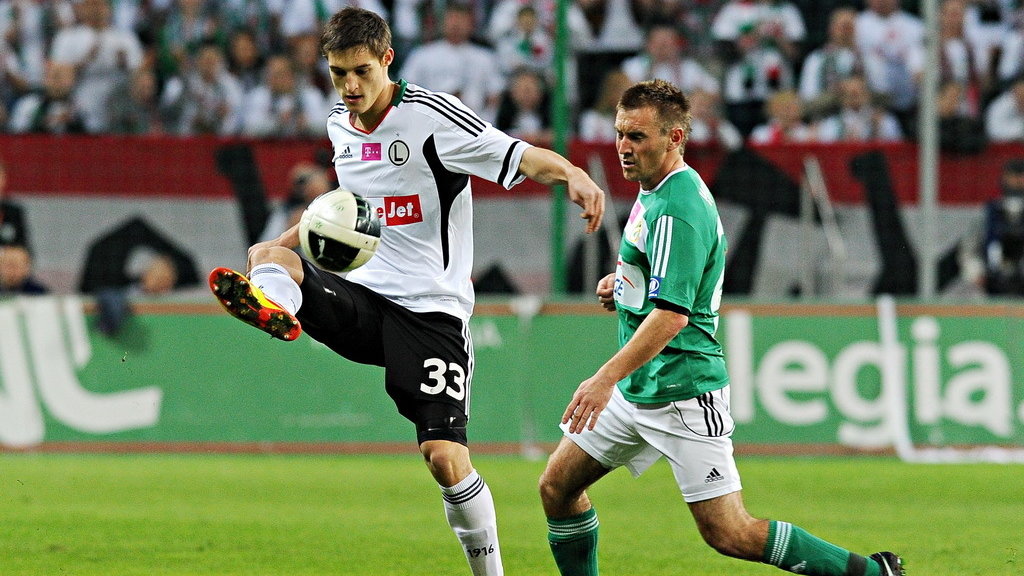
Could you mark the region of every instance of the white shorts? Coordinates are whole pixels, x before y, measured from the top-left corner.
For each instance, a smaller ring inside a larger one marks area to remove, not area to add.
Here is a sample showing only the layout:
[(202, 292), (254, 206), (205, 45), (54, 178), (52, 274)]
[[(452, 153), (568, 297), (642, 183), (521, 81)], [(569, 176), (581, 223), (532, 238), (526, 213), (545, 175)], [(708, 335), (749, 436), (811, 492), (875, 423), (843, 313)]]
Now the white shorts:
[[(686, 502), (699, 502), (741, 490), (740, 477), (734, 460), (731, 436), (734, 426), (729, 410), (729, 386), (722, 389), (689, 400), (654, 404), (637, 404), (627, 401), (616, 386), (607, 408), (600, 414), (595, 430), (585, 430), (581, 433), (564, 435), (604, 466), (611, 469), (625, 465), (636, 478), (664, 455), (670, 462), (676, 481)], [(562, 425), (563, 432), (568, 426)]]

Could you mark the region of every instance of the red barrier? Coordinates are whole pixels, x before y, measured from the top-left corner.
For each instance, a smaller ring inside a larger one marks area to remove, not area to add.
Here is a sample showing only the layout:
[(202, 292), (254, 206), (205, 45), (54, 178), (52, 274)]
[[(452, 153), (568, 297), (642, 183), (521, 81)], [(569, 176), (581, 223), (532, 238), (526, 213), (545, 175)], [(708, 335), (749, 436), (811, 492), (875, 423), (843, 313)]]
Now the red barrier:
[[(299, 161), (314, 161), (318, 150), (329, 150), (329, 142), (261, 140), (253, 141), (200, 138), (89, 136), (0, 135), (0, 153), (8, 165), (8, 191), (19, 194), (58, 194), (175, 197), (230, 197), (233, 193), (229, 179), (218, 171), (216, 159), (218, 151), (230, 146), (250, 145), (265, 189), (269, 197), (280, 198), (288, 191), (288, 172)], [(794, 145), (758, 147), (754, 149), (794, 179), (799, 179), (805, 156), (814, 155), (821, 164), (831, 197), (838, 203), (862, 203), (864, 198), (862, 185), (850, 174), (849, 161), (858, 154), (880, 149), (887, 158), (898, 200), (904, 204), (918, 201), (917, 147), (912, 143), (880, 145)], [(990, 145), (983, 153), (972, 156), (943, 155), (940, 164), (940, 201), (949, 204), (975, 204), (998, 196), (999, 172), (1004, 162), (1011, 157), (1024, 157), (1024, 145)], [(603, 165), (612, 194), (626, 199), (635, 195), (636, 185), (622, 180), (613, 144), (574, 143), (570, 147), (571, 160), (585, 167), (595, 155)], [(702, 174), (711, 186), (726, 154), (719, 149), (688, 145), (686, 160)], [(547, 194), (547, 187), (528, 181), (509, 191), (477, 178), (474, 191), (478, 197)]]

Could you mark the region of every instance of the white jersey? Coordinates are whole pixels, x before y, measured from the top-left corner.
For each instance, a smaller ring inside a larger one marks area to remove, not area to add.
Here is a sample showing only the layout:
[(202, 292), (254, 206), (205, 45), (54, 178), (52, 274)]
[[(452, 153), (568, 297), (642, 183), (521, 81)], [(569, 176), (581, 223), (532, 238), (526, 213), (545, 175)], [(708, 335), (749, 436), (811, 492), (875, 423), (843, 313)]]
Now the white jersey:
[(330, 111), (327, 126), (334, 152), (333, 161), (340, 184), (367, 199), (376, 208), (381, 222), (381, 242), (374, 256), (365, 265), (347, 274), (346, 279), (363, 285), (414, 312), (445, 312), (467, 321), (473, 309), (474, 294), (470, 276), (473, 264), (473, 236), (470, 173), (509, 188), (526, 178), (517, 171), (524, 151), (531, 146), (492, 127), (454, 97), (400, 81), (390, 108), (378, 125), (368, 132), (353, 127), (348, 110), (341, 101)]

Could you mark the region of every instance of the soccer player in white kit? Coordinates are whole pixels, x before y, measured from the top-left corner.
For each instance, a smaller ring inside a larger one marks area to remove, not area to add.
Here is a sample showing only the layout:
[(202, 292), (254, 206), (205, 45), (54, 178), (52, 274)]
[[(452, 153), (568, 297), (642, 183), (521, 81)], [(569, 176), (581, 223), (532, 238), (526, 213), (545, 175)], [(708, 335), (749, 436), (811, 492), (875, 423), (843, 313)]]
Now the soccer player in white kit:
[(571, 200), (582, 207), (588, 233), (598, 229), (604, 210), (604, 193), (584, 171), (556, 153), (524, 143), (497, 130), (453, 96), (388, 78), (388, 68), (394, 58), (389, 27), (379, 15), (366, 10), (348, 7), (332, 16), (322, 35), (322, 47), (340, 100), (329, 115), (328, 126), (339, 183), (363, 197), (376, 208), (381, 221), (381, 242), (373, 259), (344, 278), (319, 270), (293, 252), (299, 242), (297, 226), (275, 239), (254, 245), (248, 250), (248, 276), (222, 267), (211, 272), (210, 287), (230, 314), (283, 340), (294, 340), (303, 331), (349, 360), (385, 367), (385, 387), (401, 414), (415, 424), (420, 450), (442, 493), (447, 520), (462, 545), (473, 575), (503, 575), (493, 502), (489, 488), (471, 464), (466, 435), (474, 356), (467, 324), (475, 301), (470, 277), (473, 253), (471, 174), (510, 188), (527, 177), (546, 185), (565, 184)]

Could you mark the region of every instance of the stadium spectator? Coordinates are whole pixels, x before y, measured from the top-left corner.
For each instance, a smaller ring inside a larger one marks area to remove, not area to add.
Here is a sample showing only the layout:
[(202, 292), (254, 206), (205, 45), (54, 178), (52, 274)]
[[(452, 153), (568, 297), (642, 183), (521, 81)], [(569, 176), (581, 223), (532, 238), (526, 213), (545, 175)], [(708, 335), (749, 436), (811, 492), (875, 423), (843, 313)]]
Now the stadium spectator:
[(537, 144), (550, 144), (552, 137), (550, 114), (550, 98), (546, 83), (541, 73), (525, 68), (514, 72), (509, 79), (507, 88), (503, 91), (494, 126), (512, 136)]
[(996, 71), (999, 87), (1006, 87), (1019, 77), (1024, 77), (1024, 28), (1016, 27), (1007, 32), (1002, 39), (999, 51), (998, 65)]
[(1001, 197), (986, 204), (985, 254), (986, 266), (986, 291), (991, 294), (1001, 294), (1024, 295), (1024, 160), (1014, 159), (1005, 164), (1001, 178)]
[[(521, 10), (528, 6), (532, 8), (534, 16), (537, 20), (537, 27), (544, 35), (553, 40), (556, 30), (556, 13), (549, 0), (496, 0), (488, 18), (486, 39), (496, 47), (504, 37), (516, 35), (521, 27), (519, 20)], [(586, 18), (578, 2), (571, 2), (567, 8), (567, 26), (569, 35), (570, 49), (574, 51), (587, 45), (591, 40), (591, 32)]]
[(227, 41), (214, 13), (207, 11), (205, 0), (174, 0), (157, 32), (156, 45), (156, 69), (159, 76), (164, 79), (190, 73), (188, 66), (202, 46), (214, 41), (222, 45)]
[(145, 135), (157, 135), (164, 134), (166, 130), (164, 114), (161, 108), (156, 75), (151, 69), (143, 67), (138, 69), (120, 86), (113, 90), (107, 102), (110, 132), (114, 134)]
[(985, 112), (985, 132), (991, 142), (1017, 142), (1024, 141), (1024, 76), (1012, 83), (1009, 88), (997, 96), (988, 106)]
[(890, 551), (861, 556), (822, 540), (791, 523), (753, 518), (743, 504), (741, 481), (733, 453), (728, 373), (722, 347), (716, 336), (727, 245), (719, 213), (705, 183), (684, 160), (689, 105), (682, 92), (661, 80), (634, 85), (623, 95), (615, 120), (621, 136), (615, 144), (625, 179), (638, 184), (640, 189), (623, 232), (616, 271), (598, 281), (595, 292), (603, 308), (618, 313), (619, 350), (577, 387), (561, 418), (564, 435), (541, 476), (539, 490), (548, 526), (548, 542), (558, 570), (563, 576), (598, 575), (598, 515), (586, 490), (610, 472), (624, 466), (636, 477), (664, 456), (670, 462), (675, 480), (705, 542), (724, 556), (773, 565), (789, 572), (825, 576), (856, 576), (903, 575), (902, 560)]
[[(528, 145), (491, 127), (451, 96), (388, 78), (393, 55), (388, 25), (378, 14), (350, 7), (334, 15), (324, 29), (323, 47), (342, 105), (327, 119), (338, 179), (377, 207), (409, 202), (420, 208), (384, 216), (388, 230), (369, 262), (342, 277), (319, 270), (292, 250), (301, 243), (295, 226), (275, 240), (250, 246), (247, 260), (250, 278), (225, 268), (214, 269), (209, 280), (214, 293), (231, 315), (282, 340), (295, 340), (303, 331), (352, 361), (384, 367), (385, 386), (402, 415), (414, 423), (420, 452), (440, 490), (448, 522), (461, 544), (473, 575), (499, 576), (503, 573), (492, 493), (471, 463), (466, 432), (474, 356), (466, 329), (474, 301), (471, 280), (473, 235), (470, 173), (510, 187), (528, 177), (546, 185), (565, 184), (571, 200), (583, 206), (589, 233), (598, 230), (603, 212), (604, 194), (584, 171), (553, 152)], [(381, 139), (394, 147), (382, 150)], [(383, 157), (394, 161), (364, 162)]]
[(10, 199), (7, 193), (7, 171), (4, 160), (0, 157), (0, 245), (20, 245), (31, 249), (24, 211), (20, 204)]
[[(549, 0), (499, 0), (491, 12), (488, 20), (487, 42), (494, 46), (499, 65), (506, 78), (519, 67), (526, 66), (545, 73), (545, 80), (551, 85), (558, 80), (554, 74), (555, 15)], [(576, 107), (579, 103), (580, 72), (577, 52), (591, 43), (591, 37), (587, 22), (577, 2), (570, 2), (567, 7), (568, 45), (563, 59), (565, 79), (565, 95), (568, 105)]]
[(720, 53), (727, 59), (732, 59), (736, 53), (737, 44), (741, 37), (754, 33), (759, 42), (774, 48), (793, 67), (801, 57), (801, 44), (806, 36), (806, 27), (800, 10), (791, 2), (775, 0), (730, 0), (722, 6), (712, 22), (712, 34), (716, 41), (720, 43)]
[(78, 287), (79, 292), (95, 296), (98, 312), (97, 325), (100, 331), (109, 336), (116, 336), (132, 314), (132, 304), (136, 299), (164, 297), (196, 285), (198, 278), (193, 256), (140, 217), (132, 217), (89, 244)]
[[(940, 57), (940, 82), (958, 82), (964, 87), (963, 113), (973, 117), (980, 117), (983, 102), (993, 85), (990, 73), (991, 64), (988, 50), (976, 39), (968, 36), (964, 18), (966, 4), (964, 0), (944, 0), (941, 5), (939, 16), (939, 35), (941, 44)], [(923, 71), (918, 69), (915, 73), (915, 81), (919, 83)]]
[(9, 109), (19, 95), (29, 91), (30, 85), (24, 74), (17, 55), (8, 45), (4, 39), (0, 36), (0, 126), (6, 125)]
[(816, 139), (814, 129), (804, 122), (802, 101), (796, 91), (780, 91), (772, 95), (766, 104), (766, 110), (767, 122), (754, 128), (749, 138), (750, 142), (757, 145), (812, 142)]
[(143, 294), (152, 296), (168, 294), (175, 289), (178, 279), (178, 275), (174, 260), (170, 256), (162, 254), (156, 254), (147, 262), (139, 276), (138, 289)]
[(109, 230), (90, 244), (88, 248), (78, 288), (81, 293), (94, 294), (110, 289), (121, 291), (128, 297), (140, 295), (163, 295), (175, 290), (196, 285), (198, 278), (194, 260), (191, 255), (141, 217), (133, 217)]
[(730, 151), (741, 148), (744, 143), (744, 138), (737, 128), (723, 115), (722, 110), (721, 98), (719, 94), (697, 90), (689, 94), (691, 118), (690, 133), (687, 142), (693, 144), (697, 144), (710, 147), (719, 147), (725, 150)]
[(433, 4), (432, 0), (393, 0), (392, 5), (392, 11), (390, 20), (393, 34), (393, 42), (396, 52), (395, 70), (400, 69), (403, 62), (399, 54), (406, 54), (427, 38), (434, 38), (432, 23)]
[(244, 106), (245, 112), (242, 123), (242, 134), (255, 137), (324, 137), (326, 133), (324, 118), (328, 115), (329, 107), (323, 96), (315, 87), (298, 82), (290, 57), (279, 53), (268, 58), (264, 73), (264, 83), (250, 91), (245, 97)]
[(902, 124), (907, 123), (917, 106), (917, 84), (914, 77), (915, 70), (921, 70), (923, 55), (924, 26), (919, 18), (900, 9), (900, 0), (866, 0), (866, 8), (858, 14), (856, 25), (856, 42), (865, 64), (865, 73), (871, 91), (885, 97), (887, 107), (894, 111)]
[(71, 2), (60, 0), (39, 1), (35, 0), (0, 0), (0, 46), (5, 45), (16, 60), (20, 79), (30, 88), (42, 87), (47, 58), (47, 50), (55, 32), (75, 24), (75, 14)]
[(968, 35), (978, 40), (982, 48), (990, 52), (991, 60), (994, 61), (999, 52), (1003, 40), (1007, 35), (1011, 34), (1018, 24), (1021, 15), (1018, 0), (968, 0), (965, 13), (965, 24), (967, 28)]
[(166, 116), (170, 132), (180, 135), (213, 134), (225, 136), (238, 134), (241, 126), (243, 94), (240, 82), (226, 68), (222, 52), (218, 44), (212, 41), (204, 44), (196, 53), (184, 76), (175, 76), (166, 83), (161, 98), (161, 106)]
[(993, 49), (995, 55), (994, 59), (997, 63), (996, 69), (997, 89), (1004, 90), (1018, 78), (1024, 77), (1024, 8), (1015, 8), (1011, 11), (1015, 16), (1011, 19), (1012, 25), (1008, 25), (1005, 30), (1001, 30), (997, 45)]
[(75, 86), (75, 68), (72, 64), (52, 61), (47, 65), (42, 92), (32, 92), (23, 96), (16, 101), (9, 119), (8, 128), (11, 133), (42, 133), (57, 134), (82, 133), (86, 131), (84, 114), (73, 94)]
[(50, 59), (54, 62), (73, 65), (76, 70), (76, 85), (73, 96), (76, 106), (82, 113), (86, 130), (91, 133), (103, 133), (109, 130), (106, 105), (110, 93), (120, 81), (127, 77), (143, 63), (143, 48), (137, 36), (132, 32), (115, 28), (111, 22), (111, 8), (108, 0), (80, 0), (77, 6), (80, 23), (75, 26), (63, 29), (56, 34), (51, 47)]
[(319, 50), (319, 36), (311, 34), (307, 34), (293, 38), (290, 47), (290, 56), (298, 84), (304, 86), (313, 86), (320, 94), (323, 99), (333, 94), (333, 88), (326, 65)]
[(616, 135), (614, 124), (615, 113), (619, 98), (632, 83), (629, 77), (619, 68), (608, 71), (602, 81), (598, 96), (594, 105), (583, 112), (579, 119), (578, 139), (589, 142), (614, 142)]
[(641, 12), (638, 0), (575, 0), (580, 7), (587, 24), (586, 34), (579, 40), (584, 43), (579, 49), (593, 53), (634, 53), (642, 49), (644, 40), (643, 31), (636, 15)]
[(111, 0), (112, 10), (112, 21), (114, 26), (120, 29), (133, 32), (140, 37), (143, 44), (149, 44), (156, 34), (155, 26), (161, 22), (174, 0)]
[(829, 18), (828, 39), (824, 45), (810, 52), (803, 62), (800, 75), (799, 93), (810, 116), (816, 118), (822, 117), (832, 112), (837, 107), (838, 83), (849, 76), (864, 74), (864, 63), (855, 43), (855, 36), (857, 13), (854, 9), (845, 7), (834, 10)]
[(735, 41), (735, 48), (740, 57), (726, 69), (723, 84), (723, 100), (725, 104), (727, 116), (746, 138), (754, 127), (765, 121), (764, 108), (765, 104), (772, 94), (781, 90), (790, 90), (794, 88), (794, 71), (786, 59), (774, 46), (763, 42), (756, 26), (752, 24), (742, 30)]
[[(570, 97), (575, 105), (585, 108), (592, 106), (596, 94), (584, 87), (598, 85), (608, 70), (619, 66), (624, 59), (633, 56), (643, 47), (644, 33), (639, 23), (640, 5), (646, 0), (575, 0), (574, 4), (579, 6), (584, 19), (583, 30), (573, 30), (572, 42), (576, 65), (576, 73), (574, 77), (582, 90), (570, 90)], [(578, 100), (574, 95), (578, 92)]]
[(289, 175), (290, 189), (286, 198), (279, 204), (274, 207), (259, 238), (260, 242), (270, 241), (278, 237), (287, 230), (298, 223), (303, 211), (316, 197), (329, 191), (333, 188), (333, 184), (324, 169), (316, 164), (309, 162), (301, 162), (293, 167)]
[[(517, 69), (526, 68), (548, 75), (551, 71), (554, 54), (553, 37), (541, 26), (534, 5), (526, 4), (521, 6), (517, 13), (514, 28), (494, 41), (497, 58), (503, 74), (510, 77)], [(547, 76), (546, 80), (554, 80), (553, 76)]]
[(21, 295), (39, 295), (49, 293), (50, 289), (33, 275), (33, 262), (31, 254), (25, 246), (17, 244), (8, 245), (0, 245), (0, 296)]
[(290, 44), (294, 39), (300, 36), (310, 34), (318, 35), (320, 30), (333, 13), (347, 6), (358, 6), (375, 12), (385, 19), (390, 19), (389, 11), (381, 0), (289, 0), (281, 12), (280, 23), (281, 33), (286, 44)]
[(991, 295), (1012, 296), (1024, 296), (1024, 159), (1014, 158), (1004, 163), (1000, 176), (1001, 196), (986, 203), (984, 210), (984, 225), (977, 242), (967, 244), (967, 250), (962, 251), (960, 264), (962, 277)]
[(839, 111), (823, 120), (818, 124), (817, 135), (820, 142), (875, 142), (898, 141), (903, 139), (903, 131), (896, 116), (872, 101), (873, 97), (868, 88), (866, 80), (860, 76), (852, 76), (841, 81), (839, 87)]
[(240, 28), (233, 31), (229, 38), (226, 56), (228, 71), (237, 78), (244, 93), (251, 90), (260, 84), (261, 80), (262, 70), (265, 64), (264, 59), (264, 54), (260, 49), (256, 41), (256, 37), (253, 31), (247, 28)]
[(849, 0), (793, 0), (794, 4), (798, 5), (805, 25), (806, 35), (803, 44), (805, 52), (822, 46), (828, 41), (828, 30), (831, 17), (834, 11), (841, 8), (850, 8), (859, 9), (863, 3)]
[(681, 2), (674, 0), (640, 0), (631, 2), (631, 12), (643, 32), (649, 31), (653, 27), (657, 25), (670, 25), (682, 30), (682, 25), (691, 9), (702, 3), (709, 4), (717, 2), (719, 0), (700, 2)]
[(245, 30), (253, 43), (255, 52), (261, 54), (268, 54), (285, 49), (284, 41), (281, 34), (281, 14), (286, 6), (285, 0), (221, 0), (216, 3), (218, 11), (218, 21), (231, 35), (240, 30)]
[(698, 89), (716, 93), (720, 91), (719, 81), (695, 60), (684, 56), (684, 41), (675, 27), (667, 24), (658, 24), (651, 27), (647, 32), (644, 52), (623, 61), (622, 68), (632, 82), (636, 82), (658, 78), (672, 83), (688, 93)]
[[(983, 121), (981, 117), (968, 113), (967, 99), (964, 86), (960, 83), (955, 81), (947, 81), (940, 86), (937, 101), (937, 114), (939, 118), (939, 130), (940, 148), (944, 151), (963, 154), (973, 154), (979, 152), (988, 144)], [(916, 134), (918, 130), (914, 130), (911, 134)]]
[(470, 6), (455, 3), (445, 9), (443, 24), (444, 38), (418, 46), (408, 55), (400, 74), (401, 78), (413, 83), (457, 96), (470, 108), (479, 112), (484, 119), (493, 121), (505, 82), (494, 51), (471, 42), (474, 29), (474, 17)]
[(713, 22), (725, 0), (705, 0), (684, 3), (684, 12), (673, 23), (678, 26), (681, 34), (686, 41), (686, 49), (688, 54), (700, 62), (717, 76), (721, 70), (722, 64), (722, 56), (718, 50), (718, 46), (713, 33)]

